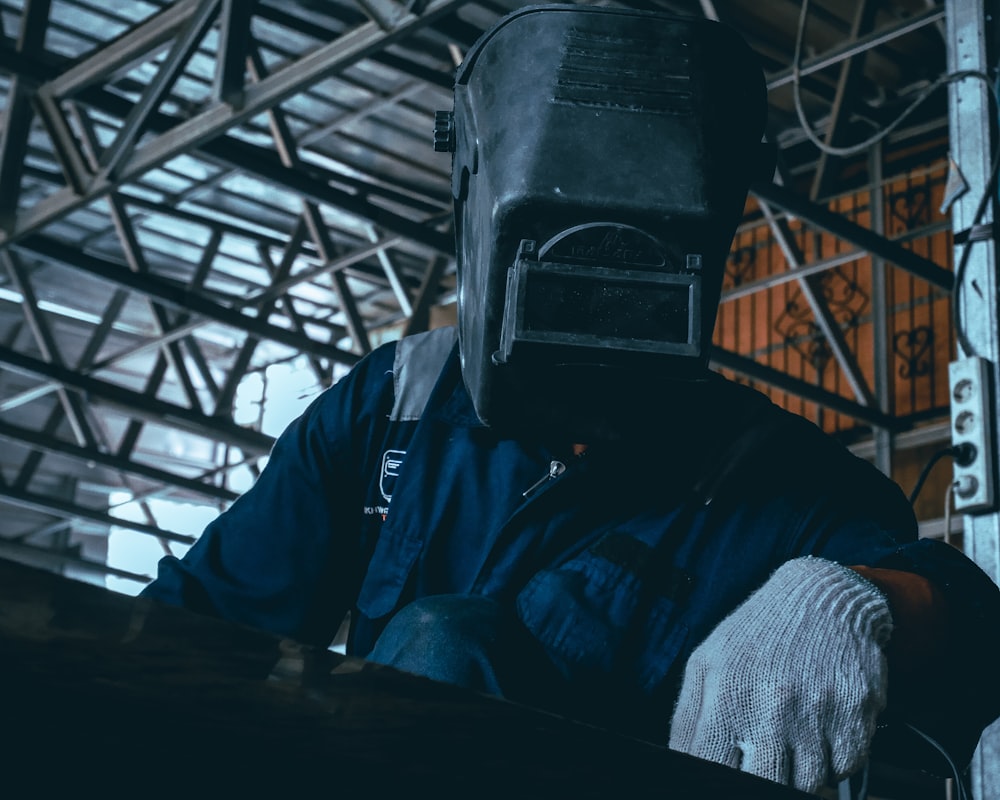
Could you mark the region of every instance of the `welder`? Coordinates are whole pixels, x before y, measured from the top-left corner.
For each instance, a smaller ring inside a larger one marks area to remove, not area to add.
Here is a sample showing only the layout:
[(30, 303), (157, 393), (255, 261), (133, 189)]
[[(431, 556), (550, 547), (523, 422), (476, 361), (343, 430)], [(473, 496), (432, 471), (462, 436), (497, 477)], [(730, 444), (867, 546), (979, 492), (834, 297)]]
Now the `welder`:
[(350, 613), (349, 653), (435, 678), (547, 708), (811, 791), (864, 765), (879, 721), (911, 726), (966, 763), (983, 728), (1000, 713), (1000, 685), (987, 633), (1000, 623), (1000, 590), (978, 567), (951, 546), (918, 538), (911, 508), (896, 485), (809, 423), (709, 370), (710, 346), (727, 253), (752, 181), (770, 179), (774, 154), (763, 140), (767, 102), (762, 70), (753, 52), (733, 30), (716, 22), (619, 9), (562, 5), (523, 8), (501, 19), (468, 51), (456, 76), (453, 110), (440, 113), (434, 142), (452, 157), (458, 284), (458, 324), (381, 346), (317, 400), (280, 437), (257, 483), (209, 526), (184, 559), (165, 558), (145, 595), (326, 647)]

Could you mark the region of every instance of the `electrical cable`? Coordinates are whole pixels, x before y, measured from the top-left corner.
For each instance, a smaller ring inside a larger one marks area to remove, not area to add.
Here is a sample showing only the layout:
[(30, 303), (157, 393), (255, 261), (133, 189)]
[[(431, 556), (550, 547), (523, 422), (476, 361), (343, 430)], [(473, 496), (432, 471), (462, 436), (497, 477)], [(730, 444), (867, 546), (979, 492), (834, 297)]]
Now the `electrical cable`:
[(866, 761), (861, 775), (861, 781), (854, 795), (859, 800), (867, 800), (869, 788), (870, 770), (870, 761)]
[(942, 458), (946, 456), (955, 456), (955, 447), (948, 447), (937, 451), (930, 458), (923, 468), (909, 496), (909, 502), (912, 506), (916, 500), (934, 465)]
[(943, 521), (944, 525), (943, 540), (945, 544), (951, 545), (951, 514), (953, 497), (957, 484), (953, 482), (948, 485), (944, 499), (944, 508)]
[(958, 795), (957, 800), (971, 800), (971, 794), (966, 787), (966, 783), (961, 774), (958, 768), (946, 750), (934, 739), (922, 731), (911, 724), (906, 723), (906, 727), (915, 733), (938, 751), (952, 769), (954, 784), (957, 788)]
[(840, 156), (851, 156), (863, 152), (889, 135), (941, 86), (970, 77), (983, 80), (990, 90), (990, 95), (999, 106), (997, 91), (990, 76), (985, 72), (974, 70), (964, 70), (943, 74), (921, 92), (911, 104), (891, 123), (867, 139), (847, 147), (831, 146), (819, 138), (806, 118), (801, 99), (801, 53), (808, 10), (810, 0), (803, 0), (799, 16), (792, 66), (792, 82), (794, 106), (800, 123), (807, 137), (818, 148), (829, 155)]
[(955, 271), (954, 284), (951, 295), (953, 320), (953, 324), (958, 341), (965, 356), (971, 357), (977, 354), (975, 349), (965, 332), (961, 314), (960, 293), (964, 284), (964, 278), (973, 243), (978, 240), (971, 234), (979, 225), (995, 186), (1000, 168), (1000, 147), (993, 158), (987, 182), (978, 204), (971, 224), (968, 229), (969, 234), (965, 242)]
[[(909, 106), (891, 123), (867, 139), (848, 147), (837, 147), (828, 144), (819, 138), (806, 118), (801, 99), (801, 59), (806, 20), (808, 15), (809, 0), (803, 0), (799, 15), (792, 66), (792, 86), (795, 111), (806, 136), (821, 151), (833, 156), (850, 156), (860, 153), (887, 137), (927, 99), (941, 86), (968, 78), (977, 78), (985, 82), (989, 90), (988, 97), (992, 100), (994, 113), (1000, 113), (1000, 98), (995, 82), (987, 73), (976, 70), (962, 70), (944, 74), (923, 90)], [(992, 194), (1000, 166), (1000, 147), (992, 158), (989, 175), (981, 196), (955, 271), (954, 286), (951, 293), (951, 303), (955, 333), (963, 354), (970, 357), (977, 354), (964, 329), (960, 301), (964, 277), (974, 241), (979, 240), (972, 234), (979, 225)]]

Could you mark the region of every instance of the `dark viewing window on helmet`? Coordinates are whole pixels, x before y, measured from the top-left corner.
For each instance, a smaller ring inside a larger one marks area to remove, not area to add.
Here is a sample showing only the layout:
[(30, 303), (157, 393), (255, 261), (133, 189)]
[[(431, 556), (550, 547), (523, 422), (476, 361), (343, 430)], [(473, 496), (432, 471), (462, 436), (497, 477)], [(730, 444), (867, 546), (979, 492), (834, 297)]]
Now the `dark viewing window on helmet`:
[(689, 340), (689, 286), (645, 281), (599, 280), (589, 277), (539, 271), (530, 276), (525, 297), (524, 327), (526, 331), (547, 331), (604, 338), (685, 343)]
[(512, 272), (506, 326), (509, 346), (515, 346), (518, 341), (582, 346), (639, 349), (680, 354), (697, 344), (697, 295), (700, 279), (694, 275), (548, 264), (544, 262), (520, 261)]

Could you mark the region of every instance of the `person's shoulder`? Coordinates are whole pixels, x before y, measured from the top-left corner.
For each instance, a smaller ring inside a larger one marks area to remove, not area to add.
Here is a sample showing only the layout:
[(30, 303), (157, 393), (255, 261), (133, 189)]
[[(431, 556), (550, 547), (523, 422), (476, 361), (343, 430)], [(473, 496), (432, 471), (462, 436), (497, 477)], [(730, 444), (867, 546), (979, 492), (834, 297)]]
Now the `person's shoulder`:
[(725, 410), (727, 418), (737, 425), (748, 428), (768, 426), (783, 432), (793, 432), (805, 438), (803, 444), (811, 444), (820, 440), (835, 449), (845, 449), (837, 440), (806, 417), (779, 406), (765, 394), (757, 389), (717, 375), (712, 384), (713, 390), (713, 405)]
[(809, 419), (779, 406), (764, 394), (754, 388), (720, 377), (713, 387), (714, 403), (718, 408), (726, 410), (726, 419), (738, 434), (754, 441), (759, 456), (769, 462), (772, 468), (791, 473), (823, 473), (823, 477), (828, 479), (847, 474), (863, 477), (882, 474), (870, 462), (856, 455), (842, 442)]

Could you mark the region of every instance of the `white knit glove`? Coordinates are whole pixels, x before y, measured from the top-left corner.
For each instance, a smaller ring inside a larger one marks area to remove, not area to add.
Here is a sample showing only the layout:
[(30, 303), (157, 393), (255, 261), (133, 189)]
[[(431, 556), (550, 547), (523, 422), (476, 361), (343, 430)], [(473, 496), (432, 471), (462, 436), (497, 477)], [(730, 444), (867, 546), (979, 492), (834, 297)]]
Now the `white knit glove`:
[(783, 564), (766, 583), (718, 625), (690, 657), (672, 723), (669, 747), (814, 793), (831, 774), (839, 780), (863, 766), (878, 717), (886, 702), (887, 667), (882, 649), (893, 630), (887, 600), (875, 586), (847, 567), (817, 557), (802, 557)]

